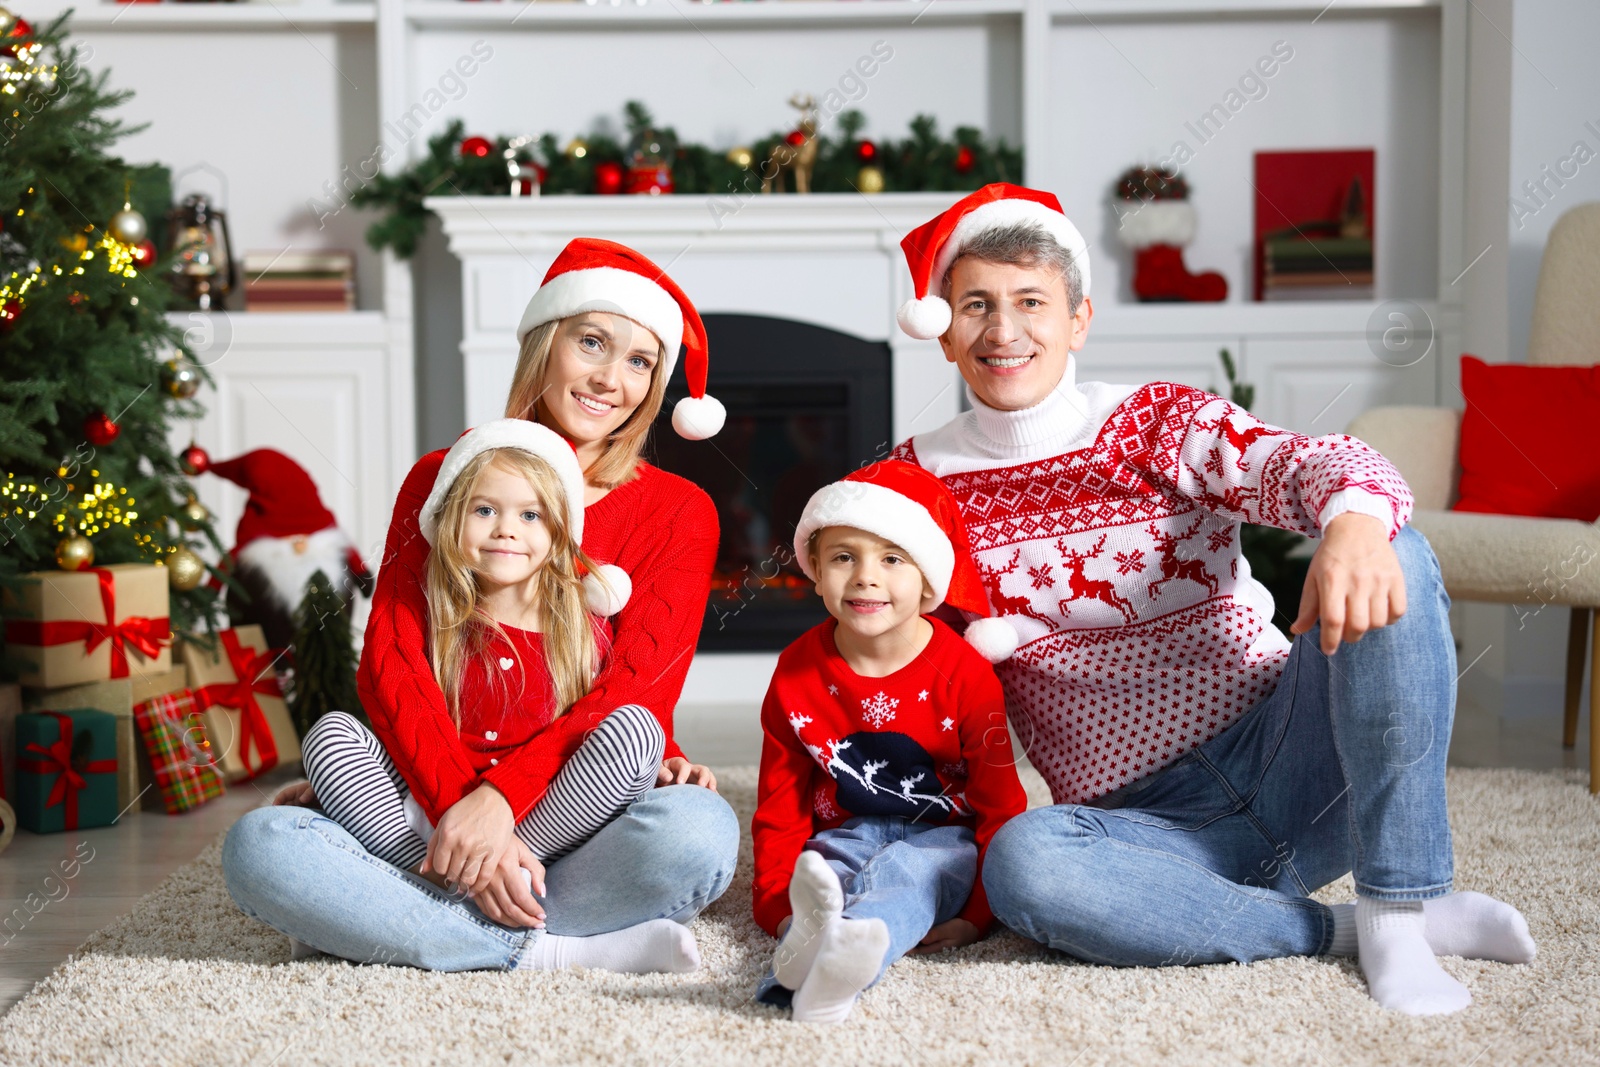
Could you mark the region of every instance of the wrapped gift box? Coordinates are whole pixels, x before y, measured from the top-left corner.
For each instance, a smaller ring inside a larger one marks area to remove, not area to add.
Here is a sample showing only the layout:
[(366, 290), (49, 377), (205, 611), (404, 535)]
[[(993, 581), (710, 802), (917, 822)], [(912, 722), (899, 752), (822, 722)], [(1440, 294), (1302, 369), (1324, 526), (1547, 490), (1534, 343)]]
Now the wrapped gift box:
[(279, 765), (298, 761), (301, 747), (273, 668), (283, 651), (269, 649), (260, 626), (246, 626), (217, 633), (218, 646), (214, 654), (188, 644), (182, 653), (189, 672), (189, 681), (210, 743), (218, 755), (218, 764), (229, 784), (252, 778)]
[(109, 825), (116, 821), (121, 810), (117, 797), (115, 716), (93, 709), (57, 710), (23, 713), (16, 718), (17, 788), (14, 804), (20, 825), (39, 834)]
[(7, 652), (17, 667), (20, 684), (49, 689), (135, 675), (163, 674), (171, 670), (168, 579), (165, 568), (142, 564), (120, 564), (74, 572), (35, 572), (23, 576), (21, 589), (4, 591), (3, 606)]
[(133, 711), (147, 757), (142, 763), (152, 774), (154, 788), (145, 794), (148, 808), (152, 795), (158, 807), (170, 814), (180, 814), (219, 796), (224, 792), (223, 780), (216, 766), (217, 756), (207, 737), (192, 692), (184, 690), (160, 695), (137, 705)]
[(15, 719), (22, 711), (22, 698), (20, 686), (10, 683), (0, 685), (0, 797), (9, 798), (15, 795)]

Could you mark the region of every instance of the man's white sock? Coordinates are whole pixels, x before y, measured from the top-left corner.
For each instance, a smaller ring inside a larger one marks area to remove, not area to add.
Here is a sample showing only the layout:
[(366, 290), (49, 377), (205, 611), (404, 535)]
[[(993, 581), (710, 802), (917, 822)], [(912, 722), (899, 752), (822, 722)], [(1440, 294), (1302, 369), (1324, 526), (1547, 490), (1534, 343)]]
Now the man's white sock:
[[(1480, 893), (1468, 891), (1453, 893), (1423, 902), (1427, 940), (1435, 956), (1455, 956), (1518, 964), (1531, 962), (1536, 957), (1536, 947), (1522, 914), (1513, 906)], [(1330, 955), (1355, 956), (1358, 952), (1354, 903), (1329, 905), (1334, 921), (1334, 939), (1328, 951)]]
[(790, 924), (778, 946), (774, 958), (774, 973), (777, 981), (786, 988), (798, 991), (815, 961), (822, 934), (828, 925), (839, 918), (843, 907), (843, 892), (839, 879), (820, 854), (808, 850), (802, 851), (796, 863), (789, 890), (792, 913)]
[(1392, 902), (1358, 896), (1355, 908), (1359, 961), (1373, 997), (1384, 1008), (1412, 1015), (1428, 1015), (1452, 1013), (1466, 1008), (1472, 999), (1468, 990), (1440, 968), (1426, 937), (1426, 921), (1422, 902)]
[(793, 1017), (796, 1022), (835, 1024), (846, 1018), (860, 994), (877, 976), (890, 943), (887, 927), (881, 919), (854, 920), (839, 917), (824, 929), (814, 963), (792, 1002)]
[(538, 938), (518, 963), (517, 969), (556, 970), (579, 966), (626, 973), (683, 973), (695, 970), (701, 964), (695, 940), (688, 928), (671, 920), (657, 919), (613, 932), (586, 937), (559, 936), (546, 933)]

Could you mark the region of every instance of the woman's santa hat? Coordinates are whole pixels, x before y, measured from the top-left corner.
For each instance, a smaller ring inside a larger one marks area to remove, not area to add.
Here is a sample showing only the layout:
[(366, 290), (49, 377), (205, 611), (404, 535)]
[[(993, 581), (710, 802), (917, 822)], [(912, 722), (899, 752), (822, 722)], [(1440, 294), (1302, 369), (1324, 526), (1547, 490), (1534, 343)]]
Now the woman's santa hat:
[[(446, 455), (418, 519), (421, 531), (430, 546), (436, 544), (440, 513), (450, 489), (474, 458), (486, 451), (505, 448), (521, 450), (546, 461), (556, 472), (564, 491), (568, 526), (573, 543), (582, 545), (584, 516), (584, 477), (572, 444), (550, 429), (527, 420), (507, 418), (490, 422), (463, 433)], [(590, 612), (608, 617), (622, 610), (631, 596), (631, 578), (622, 568), (605, 563), (583, 577), (586, 602)]]
[(794, 551), (806, 575), (816, 581), (809, 544), (812, 533), (828, 527), (855, 527), (896, 544), (910, 556), (933, 591), (935, 599), (976, 617), (967, 627), (965, 638), (990, 663), (1002, 662), (1015, 651), (1019, 639), (1016, 630), (1004, 619), (994, 617), (971, 552), (967, 531), (954, 498), (937, 477), (917, 465), (891, 460), (871, 464), (817, 491), (808, 502), (795, 532)]
[(941, 214), (907, 235), (901, 242), (913, 280), (916, 298), (902, 305), (897, 316), (901, 328), (912, 337), (930, 340), (944, 335), (952, 321), (952, 308), (938, 293), (946, 273), (967, 245), (985, 231), (1021, 224), (1033, 224), (1043, 229), (1066, 251), (1078, 268), (1084, 297), (1090, 292), (1090, 274), (1086, 241), (1064, 213), (1054, 194), (1005, 183), (992, 183), (962, 199)]
[(568, 243), (550, 267), (540, 287), (530, 300), (517, 328), (518, 344), (537, 326), (586, 311), (598, 311), (619, 314), (643, 325), (655, 335), (666, 353), (665, 375), (670, 375), (677, 361), (680, 343), (685, 349), (685, 372), (690, 394), (675, 405), (671, 422), (679, 435), (692, 441), (714, 436), (723, 426), (727, 412), (721, 403), (706, 393), (708, 357), (706, 332), (698, 313), (683, 291), (652, 261), (632, 249), (614, 242), (580, 237)]

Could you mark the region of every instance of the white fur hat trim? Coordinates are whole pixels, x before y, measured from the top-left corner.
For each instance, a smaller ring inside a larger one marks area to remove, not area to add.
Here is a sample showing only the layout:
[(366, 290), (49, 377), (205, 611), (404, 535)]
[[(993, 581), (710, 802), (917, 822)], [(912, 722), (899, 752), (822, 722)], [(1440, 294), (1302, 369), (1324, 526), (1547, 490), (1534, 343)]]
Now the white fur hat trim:
[(447, 453), (419, 517), (421, 532), (430, 545), (435, 544), (439, 514), (451, 487), (474, 458), (486, 451), (502, 448), (514, 448), (531, 453), (550, 463), (560, 477), (567, 500), (568, 523), (573, 541), (581, 545), (583, 534), (584, 502), (584, 477), (575, 453), (567, 441), (545, 426), (524, 419), (502, 419), (486, 423), (462, 435)]
[(794, 548), (797, 559), (807, 577), (815, 581), (817, 577), (809, 559), (808, 542), (813, 532), (827, 527), (842, 526), (860, 529), (894, 543), (907, 552), (928, 582), (939, 602), (943, 601), (954, 571), (955, 555), (948, 536), (924, 506), (888, 488), (868, 482), (845, 480), (823, 487), (810, 498), (795, 532)]

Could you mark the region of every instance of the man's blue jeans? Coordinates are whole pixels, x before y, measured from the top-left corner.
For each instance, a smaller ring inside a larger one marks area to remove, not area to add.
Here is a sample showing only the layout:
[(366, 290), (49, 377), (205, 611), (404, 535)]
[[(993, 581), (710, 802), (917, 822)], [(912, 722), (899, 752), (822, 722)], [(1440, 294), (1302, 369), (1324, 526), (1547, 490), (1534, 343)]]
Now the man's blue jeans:
[[(917, 945), (933, 926), (957, 917), (966, 905), (977, 877), (978, 853), (972, 829), (965, 826), (921, 824), (898, 817), (874, 816), (853, 818), (836, 828), (819, 832), (804, 847), (822, 855), (841, 882), (844, 893), (844, 917), (851, 919), (881, 919), (888, 928), (891, 943), (873, 984), (880, 980), (888, 967)], [(757, 1000), (778, 1005), (789, 1005), (793, 992), (779, 985), (770, 968), (757, 987)]]
[[(502, 926), (488, 919), (474, 903), (371, 855), (347, 831), (318, 811), (292, 806), (268, 806), (248, 812), (232, 827), (223, 846), (222, 865), (229, 893), (245, 913), (314, 948), (359, 963), (388, 963), (444, 971), (514, 968), (542, 931)], [(589, 936), (664, 917), (686, 924), (725, 891), (735, 871), (739, 832), (737, 817), (723, 798), (699, 785), (678, 785), (652, 789), (577, 849), (547, 866), (546, 929), (556, 935)]]
[(1450, 892), (1453, 864), (1445, 791), (1445, 768), (1455, 700), (1456, 662), (1437, 561), (1423, 536), (1406, 527), (1393, 542), (1405, 576), (1408, 610), (1398, 621), (1326, 656), (1319, 649), (1320, 627), (1295, 638), (1278, 687), (1226, 731), (1125, 793), (1122, 808), (1064, 805), (1032, 810), (1012, 820), (995, 835), (985, 858), (984, 883), (994, 914), (1017, 933), (1094, 963), (1144, 966), (1239, 961), (1327, 952), (1334, 932), (1331, 911), (1306, 895), (1352, 870), (1359, 894), (1394, 901), (1426, 900)]

